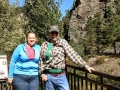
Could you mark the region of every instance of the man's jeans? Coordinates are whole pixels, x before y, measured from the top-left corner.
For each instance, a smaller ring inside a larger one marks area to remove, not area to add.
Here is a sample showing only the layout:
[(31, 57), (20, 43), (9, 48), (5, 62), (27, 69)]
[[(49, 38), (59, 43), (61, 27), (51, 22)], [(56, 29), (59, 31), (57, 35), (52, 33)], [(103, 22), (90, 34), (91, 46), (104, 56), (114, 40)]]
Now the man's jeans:
[(13, 83), (15, 86), (16, 90), (38, 90), (39, 83), (38, 76), (39, 75), (30, 75), (32, 76), (28, 75), (16, 74), (15, 74), (13, 78)]
[[(45, 84), (46, 85), (46, 89), (45, 90), (70, 90), (69, 87), (68, 80), (67, 82), (66, 74), (65, 73), (57, 76), (53, 76), (50, 74), (47, 75), (48, 79)], [(58, 89), (56, 89), (56, 88), (57, 88)]]

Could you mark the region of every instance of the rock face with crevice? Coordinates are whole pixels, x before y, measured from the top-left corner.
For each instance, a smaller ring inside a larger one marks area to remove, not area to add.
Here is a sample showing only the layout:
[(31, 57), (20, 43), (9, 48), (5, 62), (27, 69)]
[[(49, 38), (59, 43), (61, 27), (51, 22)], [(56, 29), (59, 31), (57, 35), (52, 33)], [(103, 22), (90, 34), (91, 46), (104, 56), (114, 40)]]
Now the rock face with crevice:
[[(105, 18), (105, 13), (106, 7), (110, 5), (111, 6), (113, 7), (113, 11), (115, 11), (114, 8), (114, 0), (74, 0), (73, 8), (71, 10), (71, 18), (70, 22), (69, 26), (70, 25), (69, 29), (69, 33), (70, 39), (73, 39), (77, 41), (77, 36), (76, 36), (77, 34), (80, 35), (84, 33), (82, 31), (85, 26), (87, 22), (89, 17), (95, 18), (94, 17), (94, 16), (96, 13), (100, 13), (103, 18)], [(74, 33), (73, 35), (73, 32), (76, 32), (76, 34)]]

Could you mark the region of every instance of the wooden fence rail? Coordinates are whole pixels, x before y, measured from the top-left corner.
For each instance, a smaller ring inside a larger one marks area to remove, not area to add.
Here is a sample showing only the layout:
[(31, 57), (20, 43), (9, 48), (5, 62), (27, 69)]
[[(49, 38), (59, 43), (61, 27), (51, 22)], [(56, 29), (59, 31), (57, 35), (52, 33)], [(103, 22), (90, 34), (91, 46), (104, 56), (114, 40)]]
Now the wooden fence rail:
[[(71, 65), (68, 65), (67, 63), (66, 68), (66, 73), (70, 87), (71, 90), (120, 90), (120, 77), (114, 76), (108, 74), (95, 71), (94, 71), (91, 73), (89, 73), (86, 69)], [(8, 79), (3, 79), (5, 80), (0, 80), (0, 90), (15, 90), (12, 85), (10, 85), (6, 86), (6, 80)], [(39, 90), (45, 90), (44, 86), (44, 82), (41, 81), (41, 78), (40, 80), (40, 86)]]
[(88, 71), (83, 68), (77, 67), (78, 66), (67, 65), (66, 71), (67, 71), (66, 75), (67, 75), (70, 87), (71, 87), (71, 90), (120, 90), (120, 77), (109, 75), (108, 74), (95, 71), (91, 72), (93, 73), (86, 72)]

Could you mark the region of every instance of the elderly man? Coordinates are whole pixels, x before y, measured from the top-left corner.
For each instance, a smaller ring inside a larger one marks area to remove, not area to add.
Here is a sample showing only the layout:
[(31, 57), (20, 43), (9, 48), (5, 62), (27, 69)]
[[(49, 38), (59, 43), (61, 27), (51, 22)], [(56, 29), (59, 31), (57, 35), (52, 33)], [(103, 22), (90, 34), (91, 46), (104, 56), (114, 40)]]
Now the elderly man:
[(46, 90), (55, 90), (56, 87), (57, 89), (58, 90), (70, 90), (68, 82), (66, 77), (65, 70), (65, 55), (67, 54), (73, 62), (77, 64), (78, 66), (86, 68), (90, 73), (93, 69), (94, 70), (93, 68), (88, 66), (84, 60), (83, 61), (82, 57), (77, 54), (74, 50), (68, 43), (65, 39), (61, 39), (59, 36), (59, 30), (57, 26), (53, 25), (52, 25), (49, 30), (49, 35), (50, 39), (49, 40), (44, 42), (41, 46), (41, 50), (40, 57), (39, 65), (41, 74), (42, 80), (45, 81), (45, 86)]

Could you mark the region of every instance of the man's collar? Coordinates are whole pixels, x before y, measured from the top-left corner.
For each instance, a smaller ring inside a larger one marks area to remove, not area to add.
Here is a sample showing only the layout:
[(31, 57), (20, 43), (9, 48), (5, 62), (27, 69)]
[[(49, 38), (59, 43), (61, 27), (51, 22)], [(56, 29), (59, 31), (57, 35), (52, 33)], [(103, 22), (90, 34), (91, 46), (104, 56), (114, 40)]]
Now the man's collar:
[[(60, 38), (58, 37), (55, 43), (56, 44), (58, 44), (60, 42)], [(51, 42), (51, 40), (47, 41), (50, 42)]]

